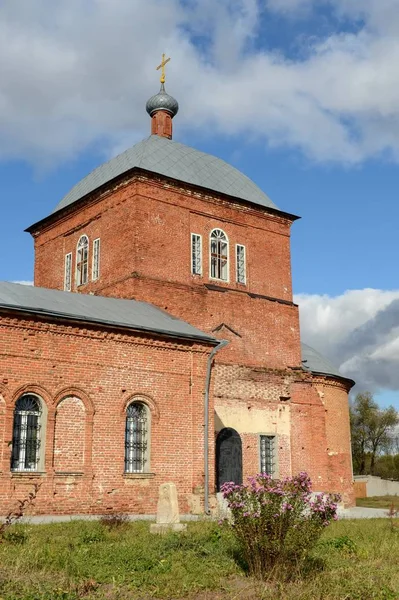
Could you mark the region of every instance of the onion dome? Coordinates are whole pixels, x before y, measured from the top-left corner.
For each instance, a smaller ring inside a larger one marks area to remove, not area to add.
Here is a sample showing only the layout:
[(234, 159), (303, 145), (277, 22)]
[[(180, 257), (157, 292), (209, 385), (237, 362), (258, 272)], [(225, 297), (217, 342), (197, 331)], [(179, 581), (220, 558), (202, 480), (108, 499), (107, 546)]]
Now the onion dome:
[(173, 117), (177, 114), (179, 107), (177, 100), (168, 94), (165, 89), (164, 83), (161, 83), (161, 87), (159, 93), (153, 96), (147, 101), (146, 105), (146, 109), (147, 113), (151, 116), (158, 111), (162, 110), (169, 113)]

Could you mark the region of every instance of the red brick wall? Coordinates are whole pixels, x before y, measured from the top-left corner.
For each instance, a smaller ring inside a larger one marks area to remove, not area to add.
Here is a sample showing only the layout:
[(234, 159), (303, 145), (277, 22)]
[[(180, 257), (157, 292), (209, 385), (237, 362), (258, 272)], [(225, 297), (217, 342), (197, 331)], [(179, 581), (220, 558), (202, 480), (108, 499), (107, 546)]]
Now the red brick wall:
[[(104, 513), (111, 510), (155, 514), (159, 484), (174, 480), (178, 489), (181, 512), (188, 512), (195, 499), (194, 493), (203, 487), (204, 476), (203, 455), (203, 398), (207, 358), (211, 348), (189, 342), (168, 342), (160, 339), (91, 327), (82, 327), (3, 316), (0, 320), (0, 371), (3, 375), (0, 391), (0, 446), (3, 456), (0, 465), (0, 514), (4, 514), (37, 480), (42, 484), (37, 501), (37, 513)], [(10, 465), (13, 413), (16, 400), (25, 392), (36, 393), (42, 399), (45, 413), (42, 431), (42, 445), (46, 456), (42, 474), (10, 473)], [(151, 475), (124, 475), (124, 435), (126, 406), (136, 396), (145, 397), (151, 413)], [(213, 401), (211, 396), (210, 411), (210, 435), (213, 439)], [(214, 463), (214, 445), (209, 443), (210, 464)], [(5, 400), (6, 414), (5, 428), (2, 424), (4, 403), (1, 398)], [(213, 471), (211, 472), (210, 490), (214, 485)]]
[(354, 501), (349, 426), (348, 389), (345, 383), (335, 379), (324, 377), (310, 377), (308, 381), (296, 382), (292, 388), (292, 434), (291, 438), (292, 456), (292, 472), (307, 471), (312, 478), (314, 490), (319, 491), (339, 492), (342, 496), (345, 505), (352, 505)]
[(326, 438), (328, 462), (328, 481), (331, 491), (336, 491), (342, 493), (347, 504), (352, 504), (354, 500), (353, 478), (351, 456), (350, 431), (349, 406), (348, 399), (348, 389), (346, 385), (338, 380), (315, 377), (313, 385), (316, 387), (323, 403), (326, 413), (325, 417), (326, 421)]
[(86, 417), (84, 403), (77, 397), (69, 396), (60, 401), (56, 407), (55, 416), (54, 438), (53, 465), (55, 472), (75, 472), (79, 473), (84, 472), (85, 462), (85, 427)]
[[(63, 289), (65, 254), (72, 251), (75, 264), (77, 243), (83, 232), (89, 236), (91, 243), (96, 238), (101, 238), (101, 280), (80, 287), (79, 291), (86, 293), (91, 291), (103, 295), (132, 298), (149, 301), (179, 317), (206, 331), (211, 331), (224, 322), (239, 333), (224, 354), (224, 359), (241, 364), (255, 364), (271, 366), (298, 366), (300, 362), (298, 310), (292, 303), (289, 234), (291, 221), (287, 218), (212, 197), (179, 189), (161, 181), (148, 181), (144, 179), (116, 187), (97, 202), (85, 205), (35, 235), (35, 285)], [(230, 282), (222, 282), (209, 279), (209, 236), (212, 228), (222, 228), (228, 236), (230, 249)], [(203, 235), (203, 276), (191, 276), (191, 232)], [(235, 283), (235, 247), (237, 243), (246, 245), (247, 259), (247, 285)], [(210, 291), (203, 284), (215, 284), (227, 291)], [(250, 294), (269, 296), (287, 304), (248, 295)]]
[[(348, 424), (342, 408), (347, 402), (347, 391), (342, 386), (342, 395), (326, 409), (310, 378), (293, 384), (295, 371), (301, 365), (298, 310), (292, 302), (290, 255), (290, 218), (219, 197), (179, 186), (161, 178), (141, 176), (122, 179), (109, 190), (68, 211), (62, 217), (35, 231), (35, 285), (63, 289), (65, 253), (72, 252), (74, 266), (78, 239), (84, 233), (89, 236), (91, 245), (95, 238), (101, 238), (101, 275), (99, 280), (80, 287), (80, 292), (148, 301), (208, 332), (215, 332), (216, 337), (229, 340), (229, 345), (217, 355), (216, 364), (222, 369), (214, 376), (217, 390), (216, 407), (227, 400), (264, 403), (265, 414), (279, 408), (280, 398), (291, 397), (291, 433), (281, 438), (280, 471), (285, 474), (307, 470), (315, 480), (315, 488), (338, 488), (350, 498), (350, 446), (346, 434)], [(209, 233), (214, 228), (222, 228), (228, 236), (230, 248), (230, 281), (226, 283), (209, 279)], [(191, 276), (191, 233), (201, 234), (203, 241), (203, 276)], [(237, 243), (246, 245), (247, 282), (245, 286), (235, 282), (235, 247)], [(246, 472), (253, 474), (259, 467), (256, 437), (249, 439), (244, 461)], [(343, 441), (337, 455), (330, 452), (335, 429)], [(192, 453), (193, 461), (201, 461), (201, 448)], [(338, 424), (334, 415), (335, 407), (342, 417)], [(206, 284), (217, 284), (218, 290), (206, 288)], [(223, 365), (235, 368), (223, 372)]]

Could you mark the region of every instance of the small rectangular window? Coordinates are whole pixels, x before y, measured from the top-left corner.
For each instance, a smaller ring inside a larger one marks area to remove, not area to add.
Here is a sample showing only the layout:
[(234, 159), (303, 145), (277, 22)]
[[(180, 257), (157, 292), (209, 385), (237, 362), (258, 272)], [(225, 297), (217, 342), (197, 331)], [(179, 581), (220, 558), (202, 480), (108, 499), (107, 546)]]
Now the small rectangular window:
[(202, 236), (198, 234), (191, 234), (191, 256), (192, 270), (192, 274), (197, 275), (202, 275)]
[(72, 253), (68, 253), (65, 257), (65, 261), (64, 282), (64, 291), (71, 291), (72, 273)]
[(245, 284), (246, 282), (246, 253), (245, 246), (237, 244), (236, 247), (236, 279), (238, 283)]
[(260, 469), (261, 473), (265, 473), (272, 476), (276, 474), (276, 436), (266, 435), (260, 435)]
[(99, 279), (100, 273), (100, 239), (98, 238), (93, 241), (93, 254), (92, 275), (92, 280), (94, 281), (98, 279)]

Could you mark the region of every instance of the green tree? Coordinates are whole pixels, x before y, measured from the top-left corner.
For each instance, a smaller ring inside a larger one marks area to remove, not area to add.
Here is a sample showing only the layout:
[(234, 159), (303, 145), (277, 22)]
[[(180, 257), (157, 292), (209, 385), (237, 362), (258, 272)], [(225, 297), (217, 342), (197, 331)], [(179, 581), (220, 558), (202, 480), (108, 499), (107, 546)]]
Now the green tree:
[(394, 431), (399, 422), (399, 413), (391, 406), (385, 409), (381, 409), (373, 398), (372, 393), (366, 392), (357, 394), (357, 395), (350, 409), (350, 417), (352, 444), (352, 449), (354, 472), (360, 474), (375, 473), (376, 458), (384, 451), (388, 451), (392, 444)]
[(391, 455), (393, 454), (384, 454), (376, 459), (374, 474), (385, 479), (390, 479), (399, 480), (399, 454)]

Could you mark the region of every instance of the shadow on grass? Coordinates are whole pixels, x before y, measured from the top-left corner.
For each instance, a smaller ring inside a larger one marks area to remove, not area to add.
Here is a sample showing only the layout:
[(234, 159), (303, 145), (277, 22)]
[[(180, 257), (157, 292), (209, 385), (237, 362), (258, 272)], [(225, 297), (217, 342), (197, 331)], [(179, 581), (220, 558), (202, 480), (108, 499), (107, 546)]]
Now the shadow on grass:
[(243, 553), (239, 547), (232, 547), (229, 553), (241, 571), (247, 576), (253, 577), (260, 581), (277, 582), (285, 583), (295, 581), (312, 579), (318, 574), (326, 569), (326, 562), (323, 558), (316, 556), (306, 556), (303, 560), (299, 560), (289, 555), (279, 559), (272, 565), (263, 569), (261, 573), (257, 570), (251, 568)]

